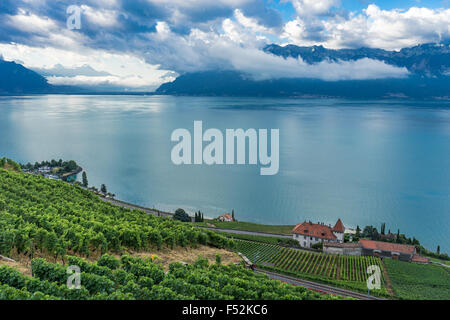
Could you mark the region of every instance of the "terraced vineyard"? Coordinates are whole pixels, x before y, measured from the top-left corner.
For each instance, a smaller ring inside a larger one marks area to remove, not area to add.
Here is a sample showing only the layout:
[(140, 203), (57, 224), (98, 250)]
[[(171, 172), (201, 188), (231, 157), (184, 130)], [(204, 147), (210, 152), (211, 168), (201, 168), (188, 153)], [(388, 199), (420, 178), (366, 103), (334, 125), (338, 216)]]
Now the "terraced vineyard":
[(283, 249), (280, 246), (276, 245), (267, 244), (248, 241), (238, 240), (237, 243), (237, 250), (243, 254), (251, 261), (256, 264), (263, 263), (270, 261)]
[[(368, 277), (367, 270), (368, 266), (373, 265), (378, 265), (382, 271), (383, 267), (380, 259), (376, 257), (356, 256), (346, 256), (318, 253), (300, 250), (285, 248), (275, 245), (265, 244), (241, 240), (237, 242), (237, 250), (246, 256), (249, 260), (263, 268), (314, 280), (320, 280), (337, 284), (343, 284), (347, 287), (351, 287), (357, 289), (366, 290), (366, 282)], [(381, 275), (381, 282), (384, 284), (383, 272)]]
[[(39, 258), (33, 259), (31, 264), (34, 277), (29, 277), (10, 267), (0, 266), (0, 299), (15, 300), (162, 300), (169, 299), (173, 300), (198, 299), (204, 300), (257, 299), (289, 299), (302, 300), (309, 299), (326, 300), (342, 299), (336, 296), (319, 294), (302, 287), (298, 287), (268, 279), (266, 275), (257, 274), (248, 269), (233, 265), (227, 266), (216, 264), (210, 265), (206, 259), (199, 258), (193, 265), (184, 265), (180, 263), (174, 263), (169, 266), (169, 271), (165, 273), (162, 267), (149, 259), (144, 259), (123, 255), (120, 260), (108, 255), (103, 255), (97, 262), (91, 263), (76, 256), (68, 256), (66, 266), (49, 262)], [(67, 271), (67, 265), (75, 265), (80, 267), (80, 287), (77, 291), (69, 289), (66, 284), (70, 280)]]

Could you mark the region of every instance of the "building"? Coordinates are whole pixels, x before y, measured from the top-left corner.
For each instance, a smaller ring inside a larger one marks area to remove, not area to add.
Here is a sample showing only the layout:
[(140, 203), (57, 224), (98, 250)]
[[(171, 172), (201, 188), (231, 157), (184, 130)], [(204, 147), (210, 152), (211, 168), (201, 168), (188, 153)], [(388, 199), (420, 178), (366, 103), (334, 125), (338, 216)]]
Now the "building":
[(228, 213), (220, 215), (217, 219), (220, 221), (225, 222), (233, 222), (234, 220), (232, 216), (229, 214)]
[(430, 262), (429, 258), (425, 257), (415, 254), (412, 258), (412, 262), (428, 264)]
[(323, 252), (329, 254), (337, 254), (344, 255), (357, 256), (361, 256), (362, 254), (362, 247), (360, 243), (344, 243), (328, 242), (323, 244)]
[(43, 167), (39, 167), (38, 170), (39, 173), (49, 173), (51, 170), (52, 169), (48, 166), (41, 166)]
[(370, 256), (387, 257), (399, 260), (406, 261), (411, 261), (416, 254), (416, 250), (415, 246), (393, 243), (361, 239), (359, 242), (362, 247), (362, 255)]
[(304, 222), (296, 225), (293, 230), (293, 239), (297, 240), (302, 247), (307, 248), (311, 248), (313, 244), (320, 243), (326, 243), (330, 242), (339, 243), (344, 243), (344, 236), (345, 228), (341, 220), (339, 218), (338, 220), (333, 228), (322, 223), (315, 224), (311, 222)]

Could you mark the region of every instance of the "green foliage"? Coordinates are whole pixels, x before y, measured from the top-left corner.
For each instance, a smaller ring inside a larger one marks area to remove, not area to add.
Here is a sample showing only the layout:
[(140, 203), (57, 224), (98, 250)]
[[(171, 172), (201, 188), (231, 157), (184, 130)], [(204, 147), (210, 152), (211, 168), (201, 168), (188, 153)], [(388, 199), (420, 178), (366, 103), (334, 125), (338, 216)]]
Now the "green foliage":
[[(183, 265), (179, 263), (170, 264), (168, 273), (163, 272), (162, 268), (150, 259), (142, 259), (129, 256), (122, 256), (118, 266), (114, 264), (115, 269), (110, 269), (104, 266), (99, 267), (100, 261), (111, 261), (110, 257), (101, 257), (97, 263), (90, 263), (80, 258), (70, 257), (70, 263), (78, 263), (81, 269), (81, 290), (69, 290), (66, 285), (67, 277), (66, 266), (47, 262), (42, 259), (36, 259), (32, 261), (33, 278), (24, 275), (9, 267), (0, 267), (0, 299), (52, 299), (139, 300), (170, 300), (199, 299), (203, 300), (260, 299), (291, 299), (302, 300), (315, 299), (319, 300), (328, 299), (340, 299), (335, 296), (319, 294), (302, 287), (298, 287), (270, 279), (264, 275), (255, 273), (250, 270), (240, 266), (226, 266), (218, 264), (209, 265), (208, 260), (200, 258), (192, 265)], [(104, 268), (110, 270), (105, 272)]]
[(418, 264), (399, 261), (391, 259), (385, 259), (384, 262), (395, 294), (400, 298), (407, 299), (430, 300), (448, 300), (450, 296), (450, 272), (448, 268), (442, 266)]
[(194, 246), (198, 244), (211, 245), (219, 247), (232, 247), (232, 241), (223, 236), (209, 230), (205, 230), (175, 220), (149, 215), (142, 211), (131, 210), (109, 204), (101, 200), (94, 194), (80, 187), (57, 181), (33, 175), (8, 171), (0, 169), (0, 204), (3, 208), (0, 213), (0, 254), (8, 255), (14, 247), (20, 253), (31, 255), (38, 250), (48, 252), (56, 258), (64, 256), (68, 251), (87, 256), (94, 251), (105, 253), (109, 251), (119, 252), (125, 247), (137, 250), (144, 250), (150, 247), (161, 248), (165, 246), (171, 247), (178, 246)]
[(0, 168), (9, 169), (11, 169), (15, 171), (21, 171), (21, 167), (19, 164), (12, 160), (4, 157), (0, 159)]
[(178, 220), (184, 222), (191, 222), (191, 217), (190, 219), (189, 215), (184, 211), (185, 210), (180, 208), (176, 210), (174, 215), (173, 218), (174, 220)]
[[(280, 247), (276, 245), (266, 244), (247, 241), (236, 241), (237, 250), (246, 256), (252, 262), (263, 268), (296, 276), (329, 283), (331, 282), (336, 285), (361, 291), (367, 290), (366, 282), (368, 277), (367, 271), (367, 267), (371, 265), (376, 265), (383, 269), (380, 259), (376, 257), (333, 255)], [(382, 279), (383, 284), (385, 279)]]
[(82, 176), (82, 183), (83, 187), (87, 188), (88, 186), (88, 182), (87, 175), (85, 171), (83, 171)]

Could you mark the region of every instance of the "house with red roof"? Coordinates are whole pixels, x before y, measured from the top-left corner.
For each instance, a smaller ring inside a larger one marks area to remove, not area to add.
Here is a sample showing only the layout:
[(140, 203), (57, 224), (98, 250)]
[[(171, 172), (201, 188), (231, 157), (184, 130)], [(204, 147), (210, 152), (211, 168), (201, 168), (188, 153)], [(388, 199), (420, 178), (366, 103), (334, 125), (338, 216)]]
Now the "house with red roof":
[(344, 243), (344, 236), (345, 228), (341, 220), (339, 218), (334, 227), (328, 226), (322, 223), (315, 224), (311, 222), (304, 222), (296, 225), (293, 230), (293, 239), (297, 240), (302, 247), (307, 248), (311, 248), (313, 244), (320, 243), (325, 243), (329, 242)]
[(226, 213), (221, 215), (217, 218), (219, 221), (226, 222), (233, 222), (234, 220), (232, 216), (230, 214)]
[[(407, 245), (387, 242), (368, 240), (361, 239), (359, 242), (362, 248), (362, 254), (367, 256), (374, 255), (372, 256), (387, 257), (404, 261), (412, 261), (414, 256), (416, 255), (416, 250), (415, 246), (411, 245)], [(418, 256), (414, 259), (419, 260)]]

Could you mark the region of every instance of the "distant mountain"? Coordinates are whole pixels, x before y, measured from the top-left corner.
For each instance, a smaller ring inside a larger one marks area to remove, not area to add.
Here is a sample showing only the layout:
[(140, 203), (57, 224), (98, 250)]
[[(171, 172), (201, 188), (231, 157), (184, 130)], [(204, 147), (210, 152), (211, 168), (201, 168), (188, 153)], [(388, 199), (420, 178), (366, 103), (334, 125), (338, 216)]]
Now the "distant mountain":
[(57, 64), (51, 68), (46, 69), (44, 68), (35, 68), (32, 70), (45, 77), (65, 77), (86, 76), (90, 77), (95, 76), (110, 76), (111, 74), (107, 72), (102, 71), (98, 71), (94, 69), (90, 66), (86, 64), (82, 66), (78, 67), (69, 68), (65, 67), (60, 64)]
[(88, 93), (88, 90), (72, 86), (55, 86), (48, 83), (46, 78), (34, 71), (27, 68), (22, 65), (15, 62), (5, 61), (2, 59), (0, 54), (0, 94), (43, 94), (66, 93)]
[(450, 99), (450, 77), (435, 78), (414, 76), (407, 79), (350, 80), (342, 81), (326, 81), (315, 79), (298, 79), (288, 78), (273, 80), (255, 81), (238, 72), (232, 71), (210, 71), (208, 72), (189, 73), (178, 77), (174, 82), (162, 84), (155, 93), (159, 94), (205, 96), (250, 96), (273, 97), (326, 97), (368, 99), (393, 98), (438, 99)]
[(264, 50), (269, 53), (286, 58), (290, 57), (301, 58), (308, 64), (314, 64), (325, 60), (332, 61), (347, 61), (367, 58), (381, 61), (394, 66), (407, 68), (411, 74), (408, 78), (400, 79), (354, 80), (328, 81), (304, 78), (287, 78), (259, 81), (252, 80), (249, 76), (240, 72), (227, 70), (190, 73), (179, 76), (174, 82), (162, 84), (155, 93), (162, 94), (185, 95), (232, 96), (281, 96), (324, 97), (369, 98), (407, 97), (424, 99), (429, 98), (450, 99), (450, 43), (444, 43), (440, 44), (426, 44), (404, 49), (397, 51), (390, 51), (368, 48), (332, 50), (322, 46), (302, 47), (291, 45), (282, 47), (274, 44), (266, 46)]
[(419, 75), (432, 76), (440, 76), (450, 71), (450, 42), (442, 43), (423, 44), (408, 48), (404, 48), (399, 51), (388, 51), (380, 49), (367, 48), (351, 49), (342, 49), (336, 50), (324, 48), (323, 46), (301, 47), (293, 45), (288, 45), (283, 47), (273, 44), (266, 46), (263, 50), (269, 53), (286, 58), (291, 57), (297, 58), (300, 57), (307, 63), (312, 64), (325, 60), (334, 61), (340, 60), (344, 61), (355, 60), (366, 58), (383, 61), (388, 64), (400, 67), (405, 67), (411, 72)]
[(48, 84), (46, 79), (34, 71), (28, 69), (21, 65), (14, 62), (8, 62), (0, 59), (0, 94), (11, 94), (34, 93), (48, 92), (52, 90), (52, 86)]

